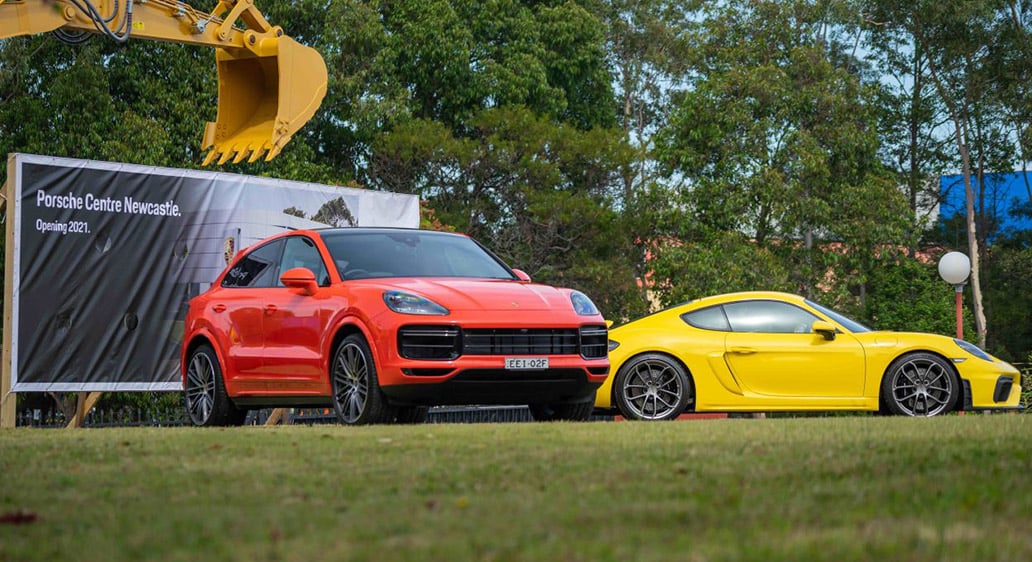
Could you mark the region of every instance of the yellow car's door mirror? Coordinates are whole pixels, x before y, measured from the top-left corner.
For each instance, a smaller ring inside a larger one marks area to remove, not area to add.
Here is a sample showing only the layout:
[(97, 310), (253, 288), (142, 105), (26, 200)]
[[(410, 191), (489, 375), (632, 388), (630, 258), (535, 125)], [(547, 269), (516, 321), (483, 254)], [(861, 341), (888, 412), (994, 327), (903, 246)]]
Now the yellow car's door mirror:
[(811, 328), (813, 332), (820, 335), (827, 340), (834, 340), (837, 333), (835, 326), (828, 322), (822, 321), (814, 321)]

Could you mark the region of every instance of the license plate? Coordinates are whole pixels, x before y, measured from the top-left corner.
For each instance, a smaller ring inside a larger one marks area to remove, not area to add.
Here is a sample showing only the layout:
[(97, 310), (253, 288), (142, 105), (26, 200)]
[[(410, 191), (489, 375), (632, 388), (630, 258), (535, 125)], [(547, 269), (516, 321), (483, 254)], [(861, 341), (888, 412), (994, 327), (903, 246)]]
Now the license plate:
[(545, 357), (538, 358), (505, 358), (505, 369), (510, 370), (541, 370), (549, 368), (549, 359)]

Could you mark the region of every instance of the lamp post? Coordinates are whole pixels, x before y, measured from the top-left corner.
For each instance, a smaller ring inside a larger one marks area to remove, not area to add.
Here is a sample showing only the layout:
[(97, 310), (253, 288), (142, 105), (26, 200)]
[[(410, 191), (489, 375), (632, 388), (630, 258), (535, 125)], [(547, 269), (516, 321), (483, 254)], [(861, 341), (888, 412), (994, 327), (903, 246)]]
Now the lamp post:
[(938, 271), (943, 280), (954, 286), (955, 292), (957, 339), (963, 339), (962, 301), (963, 289), (970, 274), (970, 259), (963, 253), (954, 251), (946, 254), (941, 258), (938, 264)]

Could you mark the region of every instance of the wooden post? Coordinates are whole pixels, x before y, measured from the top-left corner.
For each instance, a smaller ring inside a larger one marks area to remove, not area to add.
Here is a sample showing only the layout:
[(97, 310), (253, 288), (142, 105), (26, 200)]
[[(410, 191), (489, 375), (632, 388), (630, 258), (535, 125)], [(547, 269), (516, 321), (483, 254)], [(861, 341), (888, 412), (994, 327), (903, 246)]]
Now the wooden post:
[(275, 408), (270, 414), (266, 421), (264, 425), (276, 425), (282, 423), (287, 423), (284, 417), (286, 413), (286, 408)]
[[(13, 314), (14, 241), (14, 218), (6, 215), (6, 239), (4, 267), (5, 276), (4, 285), (4, 297), (2, 351), (2, 357), (0, 365), (0, 428), (14, 428), (16, 424), (16, 395), (12, 392), (13, 358), (12, 352)], [(8, 157), (7, 180), (2, 191), (3, 199), (0, 203), (0, 207), (5, 213), (14, 207), (8, 207), (7, 202), (13, 199), (15, 167), (14, 162), (14, 154)]]
[(94, 406), (102, 395), (102, 392), (78, 392), (77, 396), (76, 411), (72, 418), (68, 423), (67, 428), (82, 428), (85, 417)]

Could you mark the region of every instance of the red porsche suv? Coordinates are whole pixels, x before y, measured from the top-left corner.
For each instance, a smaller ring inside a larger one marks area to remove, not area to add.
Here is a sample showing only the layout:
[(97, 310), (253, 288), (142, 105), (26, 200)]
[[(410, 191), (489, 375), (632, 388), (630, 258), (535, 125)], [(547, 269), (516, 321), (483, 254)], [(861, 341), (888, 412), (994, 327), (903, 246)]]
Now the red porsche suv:
[(332, 405), (342, 424), (415, 423), (425, 420), (429, 406), (467, 404), (527, 404), (537, 420), (583, 420), (591, 416), (595, 390), (609, 372), (607, 327), (595, 304), (581, 292), (532, 283), (526, 274), (512, 269), (476, 241), (464, 235), (411, 229), (346, 228), (290, 231), (269, 238), (239, 253), (208, 290), (190, 301), (181, 353), (186, 408), (192, 423), (199, 426), (241, 424), (249, 408)]

